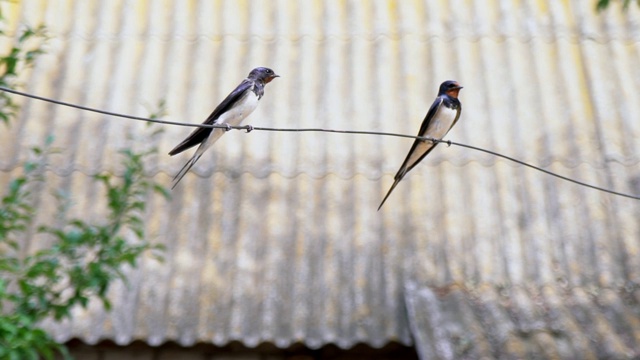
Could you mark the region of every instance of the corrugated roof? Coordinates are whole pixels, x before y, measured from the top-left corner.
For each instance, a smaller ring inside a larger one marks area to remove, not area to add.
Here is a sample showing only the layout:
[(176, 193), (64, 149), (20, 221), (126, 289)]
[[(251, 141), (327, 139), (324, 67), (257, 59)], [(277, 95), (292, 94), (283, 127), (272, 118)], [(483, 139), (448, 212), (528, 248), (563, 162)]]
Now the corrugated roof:
[[(176, 189), (170, 202), (153, 197), (146, 219), (148, 236), (168, 246), (166, 263), (145, 260), (139, 269), (130, 271), (130, 283), (112, 288), (114, 311), (106, 315), (97, 303), (67, 323), (49, 325), (61, 341), (76, 337), (90, 343), (109, 338), (122, 345), (137, 339), (156, 345), (171, 340), (187, 346), (201, 341), (222, 345), (236, 339), (249, 346), (270, 341), (283, 348), (299, 340), (312, 348), (331, 343), (347, 348), (361, 341), (376, 347), (391, 341), (416, 345), (423, 358), (475, 358), (499, 355), (620, 358), (639, 356), (640, 204), (562, 181), (485, 154), (453, 146), (440, 146), (404, 179), (379, 213), (375, 210), (411, 144), (411, 139), (317, 133), (254, 132), (228, 132), (199, 162)], [(24, 0), (7, 14), (14, 24), (46, 22), (51, 34), (48, 51), (25, 78), (27, 92), (113, 111), (144, 116), (159, 99), (166, 99), (170, 120), (199, 123), (254, 66), (269, 66), (282, 76), (269, 85), (259, 107), (245, 123), (274, 127), (317, 127), (416, 133), (441, 81), (454, 78), (462, 84), (463, 117), (447, 138), (497, 151), (582, 181), (640, 195), (640, 66), (640, 11), (632, 6), (626, 14), (614, 8), (598, 16), (590, 1), (338, 1), (48, 1)], [(64, 153), (52, 157), (48, 182), (69, 191), (79, 213), (99, 220), (100, 189), (89, 176), (101, 171), (117, 171), (118, 149), (134, 142), (124, 135), (141, 131), (145, 125), (24, 99), (19, 122), (1, 134), (0, 182), (16, 173), (30, 146), (53, 134)], [(167, 184), (190, 154), (173, 158), (163, 155), (192, 130), (168, 126), (155, 145), (163, 152), (149, 164), (156, 179)], [(56, 210), (45, 188), (38, 194), (44, 222)]]

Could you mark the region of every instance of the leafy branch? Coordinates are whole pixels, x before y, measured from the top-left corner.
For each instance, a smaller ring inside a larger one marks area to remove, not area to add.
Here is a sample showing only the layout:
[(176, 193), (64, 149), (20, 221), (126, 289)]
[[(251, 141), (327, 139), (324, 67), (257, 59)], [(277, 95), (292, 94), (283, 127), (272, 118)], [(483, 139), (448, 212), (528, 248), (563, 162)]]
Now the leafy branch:
[[(35, 28), (31, 27), (26, 27), (18, 37), (16, 41), (7, 54), (0, 56), (0, 86), (12, 88), (19, 85), (18, 80), (18, 74), (26, 69), (32, 67), (34, 62), (38, 56), (44, 53), (42, 46), (43, 42), (47, 40), (46, 28), (42, 25)], [(0, 120), (6, 124), (16, 116), (18, 108), (16, 103), (5, 91), (0, 94)], [(4, 31), (0, 31), (0, 35), (5, 35)]]
[(0, 316), (0, 358), (12, 356), (16, 358), (53, 358), (54, 351), (68, 357), (65, 347), (56, 343), (49, 334), (36, 326), (38, 322), (50, 316), (57, 320), (68, 318), (76, 304), (86, 308), (91, 298), (96, 297), (101, 300), (107, 310), (112, 307), (106, 295), (110, 285), (116, 279), (126, 280), (123, 271), (125, 265), (136, 267), (142, 255), (149, 250), (159, 259), (162, 247), (151, 243), (145, 239), (143, 216), (146, 209), (146, 198), (151, 193), (159, 193), (166, 197), (168, 193), (166, 189), (148, 178), (145, 172), (144, 159), (156, 150), (138, 152), (128, 149), (122, 150), (124, 172), (121, 178), (106, 173), (94, 177), (106, 188), (107, 206), (106, 222), (96, 224), (80, 219), (70, 219), (59, 227), (43, 225), (38, 228), (38, 233), (53, 238), (53, 245), (22, 258), (18, 254), (19, 243), (15, 238), (23, 234), (32, 224), (35, 210), (31, 204), (30, 185), (39, 180), (46, 164), (44, 160), (50, 151), (46, 149), (33, 149), (36, 160), (25, 164), (22, 175), (11, 182), (8, 193), (3, 197), (0, 212)]
[[(599, 12), (604, 11), (612, 2), (612, 0), (597, 0), (596, 6), (596, 10)], [(631, 4), (633, 0), (617, 0), (621, 2), (622, 2), (622, 7), (623, 11), (629, 10), (628, 9)], [(636, 4), (640, 7), (640, 0), (635, 0)]]

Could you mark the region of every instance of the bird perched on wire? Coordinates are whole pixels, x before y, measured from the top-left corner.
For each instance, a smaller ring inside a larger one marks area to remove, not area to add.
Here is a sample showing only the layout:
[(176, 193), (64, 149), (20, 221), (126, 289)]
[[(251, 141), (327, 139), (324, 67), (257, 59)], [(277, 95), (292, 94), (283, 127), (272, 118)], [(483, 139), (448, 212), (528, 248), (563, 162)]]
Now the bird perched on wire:
[[(445, 81), (440, 86), (438, 95), (428, 111), (419, 131), (418, 136), (441, 140), (457, 122), (461, 113), (461, 104), (458, 98), (459, 91), (463, 88), (457, 81)], [(380, 209), (394, 189), (407, 173), (412, 169), (435, 148), (438, 143), (426, 140), (416, 139), (403, 163), (394, 178), (394, 182), (379, 206), (378, 211)]]
[(200, 145), (193, 156), (182, 168), (172, 180), (172, 190), (209, 147), (218, 140), (223, 133), (231, 129), (231, 126), (238, 126), (257, 106), (258, 102), (264, 94), (265, 85), (280, 75), (275, 74), (273, 70), (265, 67), (259, 67), (252, 70), (249, 74), (213, 111), (203, 123), (211, 125), (215, 124), (227, 126), (224, 128), (208, 128), (200, 127), (194, 130), (188, 137), (168, 153), (172, 156), (178, 154), (196, 145)]

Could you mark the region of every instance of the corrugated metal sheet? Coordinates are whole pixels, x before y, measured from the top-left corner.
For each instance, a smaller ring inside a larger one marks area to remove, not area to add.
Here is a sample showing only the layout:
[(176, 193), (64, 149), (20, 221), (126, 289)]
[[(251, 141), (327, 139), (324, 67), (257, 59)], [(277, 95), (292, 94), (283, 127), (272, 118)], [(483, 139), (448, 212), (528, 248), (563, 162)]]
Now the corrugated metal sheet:
[[(236, 339), (251, 347), (266, 340), (284, 348), (297, 340), (315, 348), (331, 342), (347, 348), (361, 341), (376, 347), (391, 341), (416, 345), (423, 358), (497, 357), (507, 353), (523, 357), (618, 358), (639, 356), (640, 204), (564, 182), (490, 156), (462, 148), (441, 146), (406, 177), (379, 213), (376, 208), (410, 146), (410, 139), (315, 133), (270, 133), (227, 133), (182, 181), (170, 202), (153, 198), (146, 218), (148, 235), (168, 247), (166, 263), (147, 261), (131, 274), (130, 284), (113, 287), (114, 312), (106, 315), (97, 304), (67, 323), (51, 325), (60, 341), (75, 337), (91, 343), (107, 338), (124, 345), (138, 338), (154, 345), (173, 340), (186, 346), (199, 342), (223, 344)], [(50, 1), (24, 0), (9, 13), (12, 22), (47, 23), (52, 34), (48, 51), (25, 80), (28, 92), (104, 109), (145, 116), (145, 106), (166, 98), (171, 120), (199, 123), (254, 66), (269, 66), (283, 76), (269, 85), (259, 107), (246, 123), (276, 127), (318, 127), (415, 133), (442, 80), (455, 79), (462, 83), (463, 116), (448, 138), (504, 153), (580, 180), (640, 195), (640, 19), (638, 8), (595, 15), (591, 0), (516, 2), (510, 0), (400, 1)], [(99, 219), (99, 187), (88, 176), (102, 170), (117, 171), (118, 149), (133, 142), (124, 135), (144, 129), (141, 124), (25, 100), (19, 123), (1, 133), (0, 182), (15, 173), (29, 146), (53, 134), (65, 153), (52, 157), (49, 183), (67, 190), (76, 204), (75, 211)], [(160, 155), (150, 165), (157, 180), (167, 183), (187, 158)], [(165, 153), (189, 133), (190, 129), (168, 126), (156, 144)], [(47, 191), (41, 192), (42, 222), (55, 210)]]

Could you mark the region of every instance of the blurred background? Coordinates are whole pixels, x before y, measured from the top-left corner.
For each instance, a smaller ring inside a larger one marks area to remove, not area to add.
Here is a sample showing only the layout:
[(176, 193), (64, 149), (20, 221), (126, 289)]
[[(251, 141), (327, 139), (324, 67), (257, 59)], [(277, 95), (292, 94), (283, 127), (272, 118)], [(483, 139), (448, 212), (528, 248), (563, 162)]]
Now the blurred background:
[[(147, 240), (166, 245), (165, 262), (147, 258), (110, 289), (111, 313), (97, 301), (75, 311), (72, 320), (45, 322), (57, 341), (68, 343), (78, 358), (234, 358), (251, 359), (418, 358), (426, 359), (531, 358), (635, 358), (640, 356), (640, 202), (569, 183), (479, 151), (441, 144), (402, 181), (380, 211), (376, 210), (412, 143), (413, 139), (347, 134), (230, 131), (210, 149), (171, 194), (171, 200), (149, 195), (144, 220)], [(633, 195), (640, 196), (640, 8), (633, 2), (623, 11), (620, 1), (597, 13), (595, 1), (572, 0), (260, 1), (111, 0), (107, 1), (25, 0), (2, 5), (11, 35), (24, 24), (47, 26), (49, 39), (32, 69), (22, 74), (23, 91), (81, 105), (143, 117), (164, 100), (162, 119), (200, 124), (216, 106), (255, 66), (268, 66), (281, 76), (268, 85), (256, 111), (243, 124), (271, 127), (385, 131), (415, 135), (443, 80), (457, 80), (461, 85), (462, 117), (446, 139), (496, 151), (575, 179)], [(104, 172), (121, 175), (117, 151), (125, 146), (158, 148), (147, 164), (151, 178), (166, 186), (193, 152), (171, 157), (165, 154), (193, 130), (188, 127), (153, 125), (162, 132), (150, 138), (141, 137), (149, 128), (144, 123), (77, 110), (35, 100), (16, 97), (22, 108), (16, 123), (0, 132), (0, 185), (19, 172), (30, 147), (52, 136), (60, 152), (49, 159), (46, 184), (69, 195), (71, 214), (97, 220), (104, 218), (104, 200), (91, 176)], [(37, 219), (45, 221), (56, 216), (57, 207), (45, 187), (38, 192)], [(27, 246), (40, 246), (36, 237)]]

